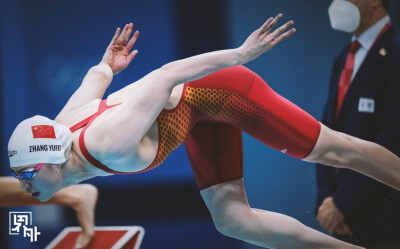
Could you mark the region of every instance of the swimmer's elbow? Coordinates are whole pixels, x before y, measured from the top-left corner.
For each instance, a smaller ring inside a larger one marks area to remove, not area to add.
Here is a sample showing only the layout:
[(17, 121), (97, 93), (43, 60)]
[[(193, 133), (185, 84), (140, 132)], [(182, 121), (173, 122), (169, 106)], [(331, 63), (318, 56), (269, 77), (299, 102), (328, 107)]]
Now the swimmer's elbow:
[(200, 63), (198, 65), (190, 67), (190, 66), (182, 64), (183, 60), (175, 61), (167, 64), (161, 67), (160, 70), (164, 76), (163, 78), (167, 83), (172, 85), (172, 87), (176, 86), (183, 83), (196, 80), (204, 77), (216, 71), (221, 68), (219, 65)]
[(162, 66), (162, 67), (157, 70), (157, 74), (159, 78), (163, 80), (159, 81), (164, 83), (168, 88), (172, 88), (181, 83), (184, 83), (182, 82), (181, 81), (179, 75), (176, 71), (173, 65), (172, 64), (174, 63), (169, 63)]

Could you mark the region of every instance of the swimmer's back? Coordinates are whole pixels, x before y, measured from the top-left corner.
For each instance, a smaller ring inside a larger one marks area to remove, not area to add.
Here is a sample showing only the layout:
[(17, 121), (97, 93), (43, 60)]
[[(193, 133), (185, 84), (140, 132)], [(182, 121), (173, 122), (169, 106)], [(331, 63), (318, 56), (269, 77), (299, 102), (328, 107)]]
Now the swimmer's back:
[[(134, 172), (142, 170), (151, 164), (156, 156), (158, 147), (158, 126), (156, 121), (152, 124), (147, 132), (142, 138), (136, 150), (128, 150), (118, 146), (118, 143), (108, 141), (105, 138), (111, 135), (117, 138), (127, 134), (121, 134), (117, 127), (110, 129), (104, 129), (102, 123), (113, 119), (113, 114), (128, 97), (133, 97), (137, 88), (134, 83), (108, 96), (106, 102), (107, 106), (117, 105), (108, 109), (96, 118), (84, 134), (84, 142), (89, 154), (113, 170), (124, 172)], [(99, 107), (101, 99), (96, 99), (87, 104), (61, 116), (57, 117), (56, 121), (65, 125), (71, 127), (95, 114)], [(165, 106), (166, 109), (173, 109), (178, 103), (182, 94), (183, 84), (174, 88), (168, 101)], [(79, 137), (83, 127), (73, 133), (73, 146), (74, 150), (84, 162), (86, 164), (91, 164), (83, 154), (79, 145)], [(140, 118), (135, 116), (134, 111), (130, 110), (132, 114), (132, 118)]]

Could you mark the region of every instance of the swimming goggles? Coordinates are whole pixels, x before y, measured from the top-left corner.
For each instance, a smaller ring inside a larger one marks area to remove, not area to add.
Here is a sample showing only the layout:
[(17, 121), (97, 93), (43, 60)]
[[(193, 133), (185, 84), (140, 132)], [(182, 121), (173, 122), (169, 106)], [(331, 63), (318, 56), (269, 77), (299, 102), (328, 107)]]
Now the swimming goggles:
[(21, 170), (23, 171), (18, 173), (18, 174), (11, 170), (11, 174), (12, 174), (14, 178), (21, 179), (32, 179), (36, 176), (38, 172), (45, 164), (46, 163), (42, 163), (40, 164), (34, 168), (27, 169), (25, 170)]

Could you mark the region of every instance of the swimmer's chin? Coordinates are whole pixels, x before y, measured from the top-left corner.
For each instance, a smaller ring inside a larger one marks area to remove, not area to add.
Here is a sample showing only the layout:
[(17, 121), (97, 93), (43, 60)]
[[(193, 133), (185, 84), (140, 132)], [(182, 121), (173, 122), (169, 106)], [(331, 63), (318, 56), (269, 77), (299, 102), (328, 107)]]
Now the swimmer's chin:
[(37, 198), (39, 201), (44, 202), (45, 202), (49, 200), (52, 196), (45, 196), (41, 194), (39, 194), (39, 195), (34, 198)]

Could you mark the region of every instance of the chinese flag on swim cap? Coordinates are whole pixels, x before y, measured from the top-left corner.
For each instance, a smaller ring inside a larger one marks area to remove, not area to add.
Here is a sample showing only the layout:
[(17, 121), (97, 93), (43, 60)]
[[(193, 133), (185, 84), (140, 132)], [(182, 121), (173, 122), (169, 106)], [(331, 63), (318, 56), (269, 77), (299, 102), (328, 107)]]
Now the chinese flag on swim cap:
[(33, 138), (48, 138), (55, 139), (56, 137), (54, 127), (50, 125), (39, 125), (35, 126), (30, 127), (32, 128)]

